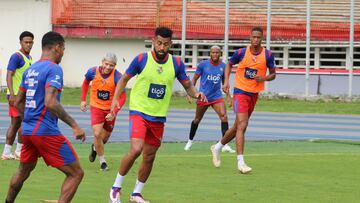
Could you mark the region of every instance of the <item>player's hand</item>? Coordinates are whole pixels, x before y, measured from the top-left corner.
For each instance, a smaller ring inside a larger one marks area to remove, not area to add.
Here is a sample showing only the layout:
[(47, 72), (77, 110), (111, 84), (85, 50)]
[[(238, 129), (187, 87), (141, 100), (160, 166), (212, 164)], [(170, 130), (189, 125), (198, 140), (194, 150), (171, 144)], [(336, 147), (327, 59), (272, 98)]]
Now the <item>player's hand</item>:
[(201, 92), (197, 92), (195, 95), (195, 99), (196, 98), (201, 101), (204, 102), (208, 102), (208, 101), (205, 95), (203, 95), (205, 94)]
[(230, 86), (228, 81), (224, 81), (224, 83), (222, 87), (223, 92), (227, 94), (228, 92), (229, 94), (229, 90)]
[(108, 121), (112, 121), (115, 117), (115, 114), (112, 112), (111, 112), (107, 114), (105, 118), (107, 122)]
[(13, 106), (15, 101), (16, 95), (12, 94), (10, 94), (8, 99), (8, 103)]
[(86, 138), (85, 133), (85, 131), (81, 128), (79, 126), (75, 126), (77, 127), (73, 128), (73, 132), (77, 140), (82, 140), (80, 141), (84, 142)]
[(227, 100), (228, 107), (231, 108), (233, 105), (233, 103), (231, 95), (228, 93), (227, 96), (226, 100)]
[(120, 105), (117, 99), (113, 99), (112, 102), (110, 110), (110, 113), (113, 113), (115, 116), (115, 109), (120, 109)]
[(80, 109), (82, 112), (86, 112), (87, 110), (87, 106), (86, 101), (81, 101), (80, 105)]
[(189, 104), (193, 103), (192, 102), (192, 98), (188, 95), (186, 95), (186, 98)]
[(266, 78), (261, 76), (254, 76), (254, 80), (257, 82), (262, 82), (266, 81)]

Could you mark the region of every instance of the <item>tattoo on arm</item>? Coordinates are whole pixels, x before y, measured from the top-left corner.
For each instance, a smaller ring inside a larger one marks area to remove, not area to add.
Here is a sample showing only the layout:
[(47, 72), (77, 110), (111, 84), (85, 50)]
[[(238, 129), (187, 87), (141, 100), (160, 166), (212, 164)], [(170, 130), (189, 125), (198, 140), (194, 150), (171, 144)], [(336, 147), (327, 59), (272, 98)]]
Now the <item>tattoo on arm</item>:
[(72, 127), (75, 125), (77, 125), (74, 119), (66, 112), (62, 106), (57, 100), (58, 91), (56, 88), (49, 86), (51, 87), (46, 88), (45, 103), (46, 108), (53, 114), (56, 116), (71, 127)]

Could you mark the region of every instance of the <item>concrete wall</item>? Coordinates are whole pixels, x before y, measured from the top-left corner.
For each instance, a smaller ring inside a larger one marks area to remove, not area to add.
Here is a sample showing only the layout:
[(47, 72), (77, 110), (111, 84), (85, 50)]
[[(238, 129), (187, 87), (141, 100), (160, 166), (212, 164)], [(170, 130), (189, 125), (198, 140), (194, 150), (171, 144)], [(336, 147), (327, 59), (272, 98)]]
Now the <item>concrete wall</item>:
[(41, 38), (43, 34), (51, 30), (50, 7), (50, 0), (0, 0), (0, 23), (1, 27), (0, 48), (0, 85), (6, 86), (6, 71), (8, 62), (11, 55), (16, 51), (20, 49), (19, 36), (25, 30), (31, 31), (35, 36), (34, 45), (31, 54), (35, 60), (39, 59), (41, 52)]
[(80, 86), (84, 78), (84, 74), (86, 73), (87, 69), (94, 66), (101, 65), (101, 61), (106, 52), (113, 52), (117, 55), (118, 59), (118, 63), (116, 68), (123, 74), (129, 65), (134, 57), (138, 54), (145, 51), (145, 47), (144, 40), (136, 39), (80, 39), (71, 39), (67, 38), (66, 40), (65, 53), (61, 65), (64, 71), (64, 84), (67, 86), (76, 87)]
[[(35, 62), (41, 57), (41, 39), (44, 34), (52, 29), (51, 22), (51, 0), (0, 0), (0, 24), (2, 29), (0, 41), (0, 86), (6, 86), (6, 70), (10, 56), (16, 51), (20, 49), (19, 38), (20, 33), (25, 30), (31, 31), (35, 36), (34, 44), (31, 54)], [(83, 76), (88, 68), (93, 66), (100, 65), (103, 56), (110, 51), (116, 53), (118, 57), (118, 64), (116, 68), (123, 73), (133, 59), (138, 53), (146, 51), (144, 40), (136, 39), (92, 39), (82, 38), (72, 39), (66, 38), (66, 46), (65, 54), (61, 63), (64, 71), (64, 84), (67, 86), (76, 87), (80, 86), (83, 80)]]

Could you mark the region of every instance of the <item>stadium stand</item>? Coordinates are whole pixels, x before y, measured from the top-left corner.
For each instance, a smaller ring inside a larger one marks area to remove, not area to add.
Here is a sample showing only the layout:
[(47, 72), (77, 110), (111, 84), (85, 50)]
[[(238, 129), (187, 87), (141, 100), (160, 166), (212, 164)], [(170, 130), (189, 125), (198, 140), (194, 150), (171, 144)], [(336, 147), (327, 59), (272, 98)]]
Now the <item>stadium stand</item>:
[[(158, 25), (168, 26), (176, 31), (181, 32), (181, 22), (182, 0), (75, 0), (59, 0), (53, 2), (53, 15), (52, 22), (55, 28), (59, 27), (71, 29), (78, 28), (110, 28), (114, 29), (118, 28), (127, 29), (151, 29)], [(349, 26), (349, 5), (343, 1), (323, 0), (312, 0), (312, 40), (329, 40), (344, 41), (348, 40)], [(193, 39), (222, 39), (224, 31), (224, 0), (190, 0), (187, 6), (187, 26), (188, 38)], [(306, 1), (300, 0), (287, 0), (285, 1), (272, 1), (272, 35), (274, 40), (303, 40), (305, 36), (306, 5)], [(230, 2), (230, 39), (243, 39), (248, 37), (248, 29), (255, 25), (266, 27), (266, 20), (267, 0), (246, 0), (244, 1), (236, 1)], [(360, 22), (360, 4), (355, 9), (355, 22)], [(355, 39), (360, 40), (360, 24), (356, 23), (356, 31)], [(113, 33), (109, 36), (117, 37), (116, 33)], [(148, 37), (146, 32), (141, 37)], [(92, 32), (80, 34), (87, 34), (91, 36)], [(77, 33), (71, 32), (69, 35)]]
[[(182, 0), (57, 0), (52, 3), (52, 21), (54, 30), (62, 33), (67, 37), (125, 38), (142, 38), (146, 39), (152, 36), (153, 28), (157, 26), (167, 26), (175, 30), (175, 37), (179, 39), (181, 35)], [(312, 0), (311, 33), (311, 66), (314, 70), (321, 69), (327, 69), (345, 71), (349, 60), (346, 54), (348, 50), (350, 0), (339, 1), (329, 0)], [(304, 42), (306, 35), (306, 0), (272, 0), (272, 49), (277, 59), (278, 66), (284, 69), (303, 69), (305, 65), (305, 46)], [(194, 66), (201, 60), (209, 56), (208, 49), (210, 44), (217, 44), (222, 45), (222, 40), (224, 36), (225, 8), (225, 0), (187, 0), (187, 43), (185, 63), (190, 67)], [(229, 55), (236, 49), (246, 45), (250, 29), (254, 26), (260, 26), (266, 29), (267, 17), (267, 0), (244, 0), (240, 1), (230, 1), (230, 34)], [(356, 3), (355, 12), (355, 44), (354, 63), (355, 69), (360, 69), (360, 5)], [(178, 40), (173, 49), (174, 54), (181, 54)]]

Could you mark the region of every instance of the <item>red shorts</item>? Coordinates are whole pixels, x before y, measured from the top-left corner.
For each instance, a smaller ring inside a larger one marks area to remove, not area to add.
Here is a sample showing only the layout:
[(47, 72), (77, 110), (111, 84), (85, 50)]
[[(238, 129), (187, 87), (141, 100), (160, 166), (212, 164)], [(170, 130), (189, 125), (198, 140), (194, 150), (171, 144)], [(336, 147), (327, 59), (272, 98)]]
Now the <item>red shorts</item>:
[(202, 106), (209, 106), (213, 104), (218, 103), (224, 102), (224, 98), (222, 98), (209, 102), (203, 102), (199, 100), (196, 101), (197, 105)]
[(64, 135), (59, 135), (39, 136), (31, 135), (25, 135), (22, 137), (23, 141), (23, 145), (21, 150), (21, 154), (20, 161), (23, 163), (32, 163), (37, 161), (38, 157), (43, 157), (46, 164), (56, 168), (66, 165), (70, 164), (78, 160), (78, 158), (71, 144)]
[(157, 147), (160, 147), (163, 135), (164, 129), (164, 123), (160, 122), (154, 122), (148, 121), (144, 119), (139, 115), (130, 115), (129, 118), (129, 127), (130, 137), (133, 138), (137, 138), (144, 139), (147, 144)]
[(8, 115), (11, 117), (19, 117), (20, 116), (18, 111), (15, 107), (15, 106), (9, 104), (9, 110)]
[(106, 131), (111, 132), (112, 132), (115, 124), (116, 118), (116, 114), (115, 117), (112, 121), (106, 121), (106, 119), (105, 118), (108, 113), (110, 113), (110, 110), (104, 110), (94, 107), (91, 106), (90, 108), (91, 116), (91, 123), (92, 127), (94, 125), (103, 123), (103, 127)]
[(257, 101), (258, 95), (259, 94), (255, 94), (251, 96), (244, 94), (234, 94), (233, 99), (233, 108), (235, 113), (248, 113), (248, 116), (249, 118), (254, 110)]

